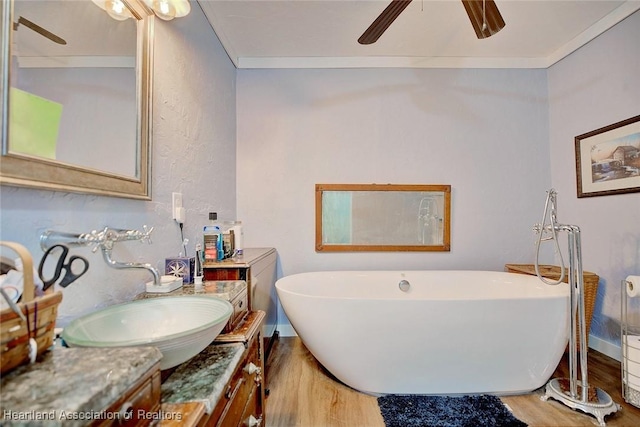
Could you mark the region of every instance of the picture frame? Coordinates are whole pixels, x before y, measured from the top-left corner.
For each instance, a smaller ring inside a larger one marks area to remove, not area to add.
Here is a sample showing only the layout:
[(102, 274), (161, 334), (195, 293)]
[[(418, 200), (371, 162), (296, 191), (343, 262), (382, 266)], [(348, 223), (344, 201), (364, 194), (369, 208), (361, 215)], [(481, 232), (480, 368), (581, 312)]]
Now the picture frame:
[(450, 251), (451, 241), (451, 185), (445, 184), (315, 184), (316, 212), (316, 252), (390, 252), (423, 251), (446, 252)]
[(610, 125), (575, 137), (576, 174), (577, 178), (577, 198), (640, 192), (640, 115)]

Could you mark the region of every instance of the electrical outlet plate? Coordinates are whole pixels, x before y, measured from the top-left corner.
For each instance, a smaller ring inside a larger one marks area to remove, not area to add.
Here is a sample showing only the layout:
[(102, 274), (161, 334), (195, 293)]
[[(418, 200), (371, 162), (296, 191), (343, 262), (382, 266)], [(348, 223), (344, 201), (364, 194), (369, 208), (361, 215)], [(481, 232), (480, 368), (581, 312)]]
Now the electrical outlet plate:
[(177, 220), (180, 216), (179, 212), (183, 205), (182, 193), (174, 192), (172, 194), (172, 219)]

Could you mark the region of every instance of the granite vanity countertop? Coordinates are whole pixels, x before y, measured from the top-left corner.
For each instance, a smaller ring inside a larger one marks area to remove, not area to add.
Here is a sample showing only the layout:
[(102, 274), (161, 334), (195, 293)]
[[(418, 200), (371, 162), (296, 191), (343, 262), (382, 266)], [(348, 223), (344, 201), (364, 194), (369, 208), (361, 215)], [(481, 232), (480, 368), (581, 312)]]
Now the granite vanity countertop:
[(196, 290), (195, 285), (191, 284), (187, 284), (177, 289), (170, 292), (158, 293), (143, 292), (135, 297), (135, 300), (171, 296), (202, 295), (216, 297), (230, 301), (236, 296), (248, 288), (245, 280), (234, 280), (232, 281), (210, 281), (204, 282), (202, 288)]
[(195, 401), (205, 403), (207, 415), (211, 413), (224, 392), (224, 388), (230, 379), (245, 350), (244, 344), (239, 342), (227, 344), (212, 344), (195, 357), (179, 366), (169, 377), (165, 379), (161, 387), (161, 402), (166, 403), (181, 403)]
[(159, 349), (152, 347), (104, 348), (68, 348), (56, 347), (43, 355), (41, 360), (33, 364), (22, 366), (1, 377), (0, 384), (2, 396), (0, 400), (0, 425), (22, 425), (75, 426), (86, 425), (89, 421), (104, 419), (108, 416), (104, 411), (127, 391), (129, 387), (162, 359)]

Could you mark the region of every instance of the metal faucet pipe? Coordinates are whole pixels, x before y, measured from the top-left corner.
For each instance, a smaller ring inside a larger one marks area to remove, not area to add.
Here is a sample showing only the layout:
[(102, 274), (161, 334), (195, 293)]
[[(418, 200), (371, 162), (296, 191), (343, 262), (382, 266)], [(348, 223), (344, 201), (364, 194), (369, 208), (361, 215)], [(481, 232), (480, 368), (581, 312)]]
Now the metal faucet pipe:
[(40, 245), (43, 251), (44, 251), (57, 244), (63, 244), (67, 246), (87, 246), (93, 244), (98, 244), (102, 243), (102, 236), (98, 233), (94, 231), (90, 233), (78, 233), (60, 232), (51, 230), (47, 230), (40, 235)]
[(115, 242), (135, 240), (139, 240), (141, 241), (146, 240), (150, 242), (150, 236), (154, 228), (152, 226), (150, 229), (143, 225), (144, 232), (137, 230), (118, 229), (110, 228), (105, 228), (104, 232), (106, 241)]
[(63, 244), (69, 246), (85, 246), (94, 245), (93, 252), (95, 252), (99, 246), (102, 251), (104, 260), (110, 267), (118, 269), (137, 268), (147, 269), (153, 276), (155, 285), (161, 285), (161, 277), (157, 269), (147, 263), (119, 262), (112, 259), (111, 255), (114, 244), (118, 242), (135, 240), (151, 242), (150, 236), (153, 230), (153, 227), (142, 226), (144, 231), (136, 230), (118, 229), (106, 227), (101, 231), (94, 230), (89, 233), (77, 233), (61, 232), (50, 230), (45, 231), (40, 237), (40, 246), (44, 251), (57, 244)]
[(153, 276), (154, 280), (154, 285), (161, 285), (161, 278), (159, 273), (157, 269), (150, 264), (146, 263), (122, 262), (115, 261), (111, 257), (112, 248), (106, 245), (102, 245), (102, 252), (104, 261), (111, 267), (117, 269), (127, 269), (132, 268), (145, 269), (149, 271)]

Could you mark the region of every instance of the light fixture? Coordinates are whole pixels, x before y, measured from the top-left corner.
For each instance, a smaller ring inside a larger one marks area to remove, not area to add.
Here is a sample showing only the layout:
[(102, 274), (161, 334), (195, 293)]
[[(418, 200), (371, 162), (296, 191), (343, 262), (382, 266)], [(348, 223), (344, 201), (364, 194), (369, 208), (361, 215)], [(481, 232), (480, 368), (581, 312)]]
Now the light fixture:
[(132, 18), (132, 14), (128, 8), (123, 2), (122, 0), (92, 0), (94, 4), (98, 6), (102, 9), (106, 11), (109, 16), (116, 20), (123, 21), (129, 18)]
[[(160, 18), (167, 21), (176, 18), (186, 16), (191, 10), (189, 0), (143, 0), (146, 5)], [(92, 0), (92, 2), (108, 13), (114, 19), (122, 21), (133, 17), (131, 12), (123, 0)]]
[(190, 4), (188, 0), (143, 0), (154, 12), (158, 17), (164, 20), (172, 20), (173, 18), (177, 18), (185, 16), (190, 12)]

